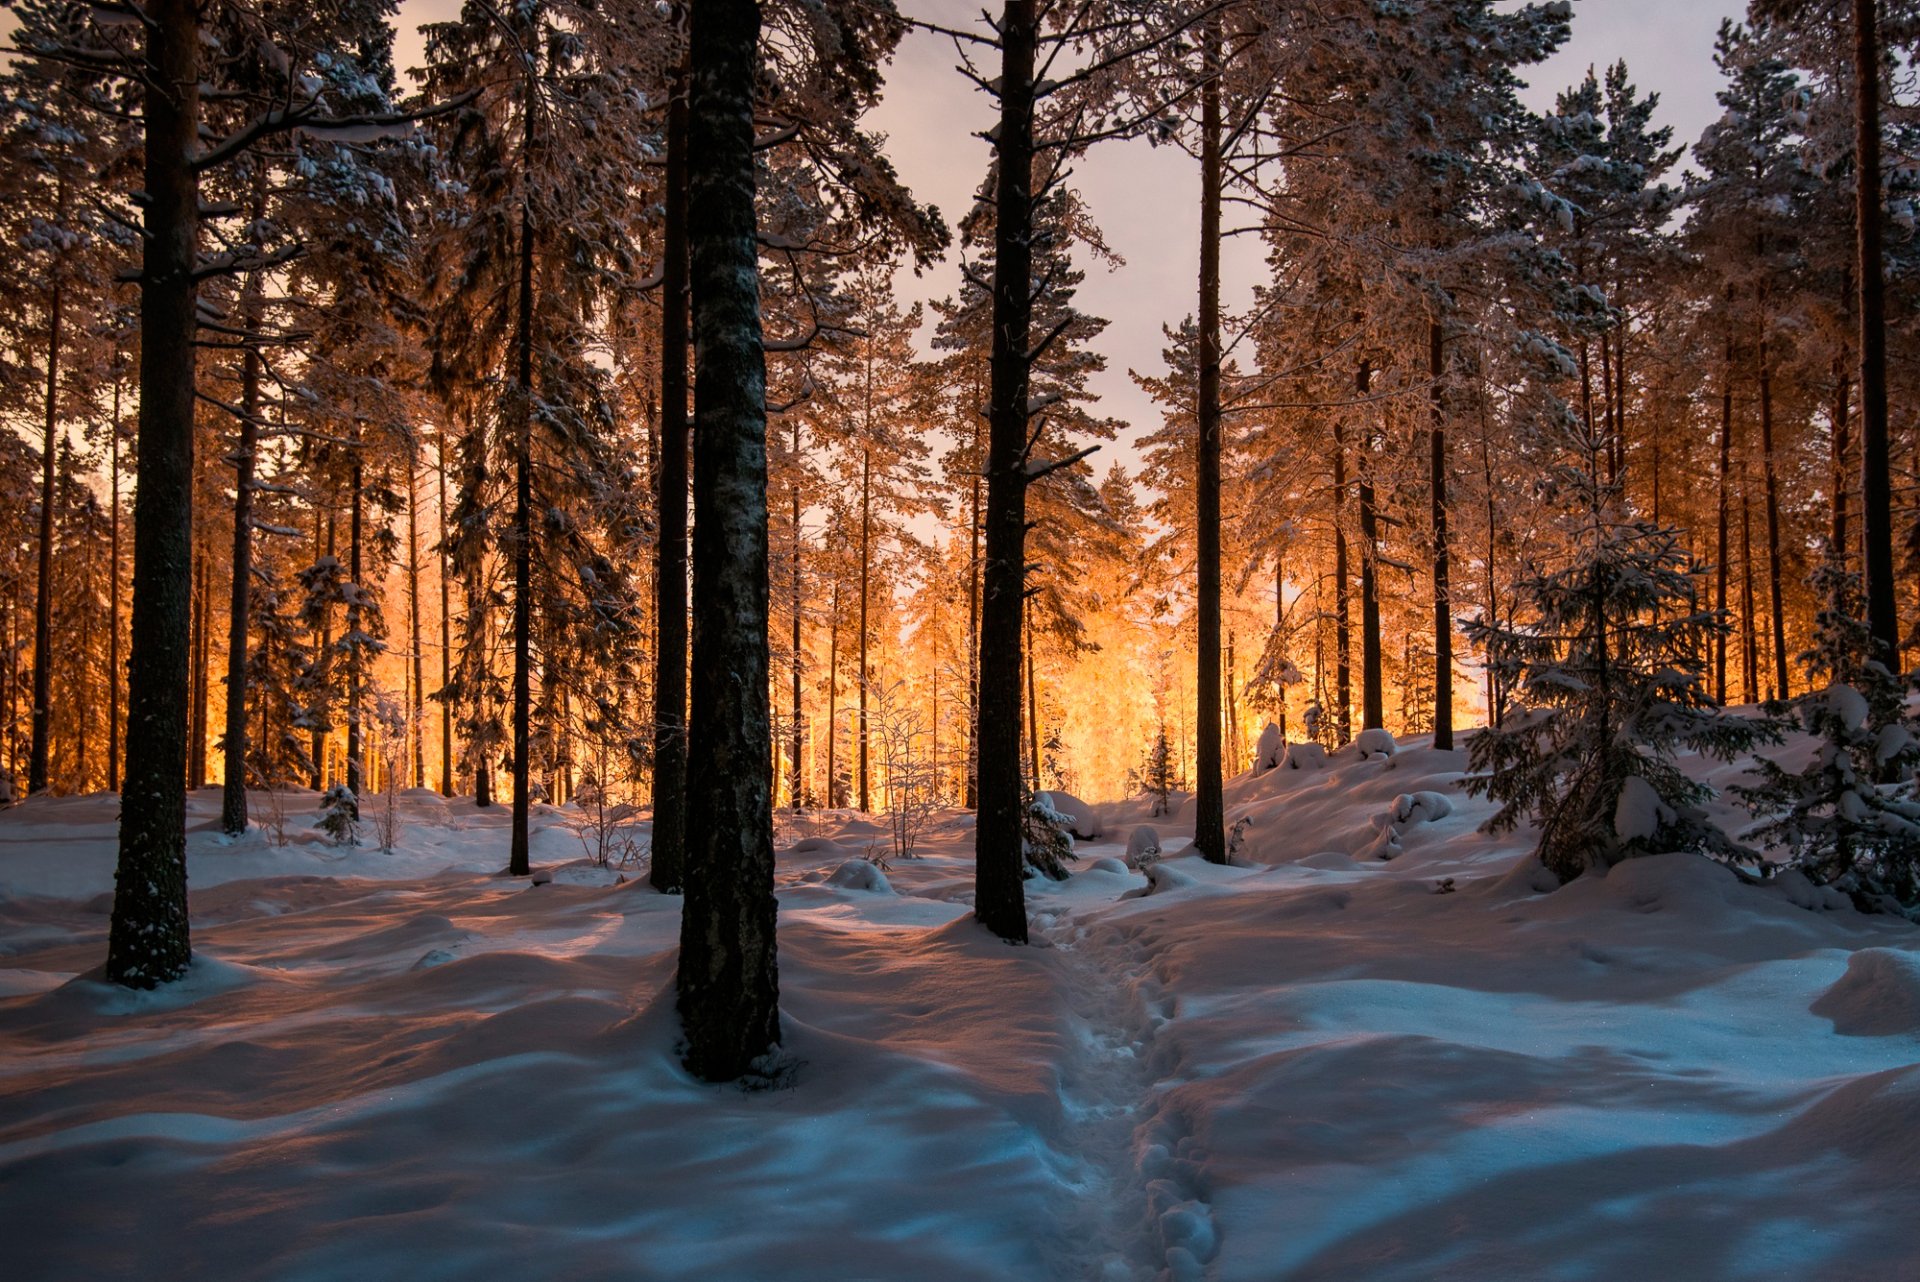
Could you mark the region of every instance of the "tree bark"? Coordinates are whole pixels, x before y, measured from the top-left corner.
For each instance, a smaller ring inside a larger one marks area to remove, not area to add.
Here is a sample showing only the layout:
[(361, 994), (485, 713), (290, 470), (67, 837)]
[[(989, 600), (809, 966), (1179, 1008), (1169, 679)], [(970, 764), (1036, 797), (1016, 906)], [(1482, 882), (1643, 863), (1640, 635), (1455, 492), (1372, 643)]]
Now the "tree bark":
[(758, 0), (704, 0), (693, 16), (689, 126), (689, 231), (696, 359), (693, 571), (695, 582), (688, 752), (688, 825), (678, 993), (688, 1071), (708, 1081), (733, 1080), (771, 1067), (766, 1060), (780, 1040), (769, 766), (772, 742), (769, 715), (766, 380), (758, 285), (753, 102), (760, 16)]
[(1862, 516), (1867, 619), (1876, 657), (1897, 674), (1901, 665), (1893, 551), (1882, 208), (1882, 182), (1880, 109), (1881, 63), (1876, 0), (1852, 0), (1856, 113), (1856, 213), (1859, 346), (1860, 360)]
[[(222, 832), (232, 837), (244, 834), (248, 827), (247, 784), (248, 734), (246, 716), (252, 544), (252, 505), (259, 436), (261, 361), (257, 345), (250, 338), (258, 333), (262, 318), (262, 285), (258, 271), (250, 273), (241, 293), (241, 326), (249, 336), (243, 352), (238, 440), (234, 454), (235, 490), (227, 665), (227, 702), (223, 746)], [(265, 169), (260, 167), (254, 186), (251, 215), (256, 223), (265, 216)]]
[(451, 602), (447, 500), (448, 475), (446, 463), (447, 433), (444, 424), (439, 431), (436, 452), (438, 476), (438, 551), (439, 573), (441, 677), (441, 746), (442, 752), (440, 790), (443, 797), (451, 798), (455, 791), (451, 700), (446, 695), (452, 684), (451, 647)]
[(416, 437), (409, 442), (407, 457), (407, 495), (408, 527), (407, 568), (412, 687), (408, 733), (412, 746), (410, 787), (425, 787), (424, 662), (421, 625), (418, 520), (418, 446)]
[(1221, 724), (1221, 443), (1220, 226), (1223, 177), (1220, 78), (1220, 34), (1217, 19), (1210, 19), (1202, 35), (1202, 97), (1198, 369), (1196, 497), (1197, 547), (1197, 733), (1195, 846), (1208, 862), (1226, 863)]
[[(1360, 455), (1356, 470), (1361, 546), (1362, 716), (1363, 729), (1384, 728), (1381, 620), (1378, 583), (1379, 526), (1372, 464), (1373, 450), (1371, 428), (1361, 432)], [(1372, 371), (1371, 363), (1363, 359), (1356, 377), (1356, 399), (1364, 402), (1370, 394)]]
[(801, 419), (796, 414), (793, 424), (794, 479), (791, 489), (791, 525), (793, 542), (790, 568), (791, 584), (791, 654), (790, 803), (795, 810), (804, 806), (806, 793), (803, 771), (803, 742), (804, 736), (802, 622), (803, 609), (802, 554), (802, 500), (798, 460), (802, 450)]
[(111, 793), (120, 791), (121, 701), (121, 657), (120, 634), (121, 597), (121, 504), (120, 483), (121, 379), (117, 368), (114, 377), (112, 420), (109, 433), (110, 455), (110, 554), (109, 578), (108, 771), (106, 787)]
[(1451, 599), (1447, 457), (1444, 384), (1445, 370), (1443, 326), (1437, 317), (1430, 322), (1430, 476), (1433, 549), (1434, 687), (1435, 706), (1433, 747), (1443, 751), (1453, 749), (1453, 636)]
[(1763, 337), (1760, 346), (1760, 401), (1764, 487), (1774, 675), (1777, 697), (1783, 699), (1790, 697), (1784, 610), (1780, 511), (1774, 446), (1772, 380), (1768, 341)]
[(651, 884), (662, 893), (677, 893), (682, 889), (685, 863), (687, 811), (688, 519), (689, 424), (687, 412), (689, 282), (687, 240), (688, 109), (686, 84), (682, 79), (669, 99), (665, 191), (661, 336), (661, 444), (658, 487), (655, 624), (656, 630), (652, 791), (653, 809)]
[(364, 468), (362, 427), (357, 418), (353, 426), (349, 475), (349, 554), (348, 583), (352, 586), (345, 613), (347, 733), (346, 760), (346, 786), (357, 800), (366, 786), (364, 727), (362, 718), (367, 657), (363, 640), (365, 623), (362, 604), (364, 497)]
[(1729, 613), (1731, 467), (1732, 458), (1734, 346), (1730, 333), (1725, 344), (1718, 472), (1717, 550), (1715, 611), (1723, 626), (1715, 633), (1715, 701), (1724, 707), (1728, 696), (1728, 651), (1731, 620)]
[(200, 33), (195, 0), (150, 0), (146, 7), (144, 226), (141, 289), (140, 399), (126, 771), (106, 978), (128, 987), (149, 988), (181, 977), (190, 960), (185, 851), (185, 760), (191, 600), (188, 591), (192, 544), (195, 294), (194, 267), (198, 225), (198, 183), (190, 162), (198, 143)]
[[(533, 275), (535, 230), (530, 192), (522, 191), (520, 212), (516, 333), (515, 501), (511, 539), (514, 590), (511, 713), (513, 791), (508, 876), (530, 875), (530, 832), (532, 572), (533, 540), (532, 518), (533, 350)], [(535, 141), (535, 95), (530, 66), (523, 107), (523, 166), (531, 167)]]
[(1007, 942), (1024, 944), (1029, 936), (1024, 902), (1020, 759), (1022, 624), (1025, 577), (1027, 405), (1030, 382), (1031, 256), (1034, 66), (1037, 41), (1036, 0), (1005, 0), (999, 26), (1001, 50), (1000, 117), (996, 138), (997, 172), (985, 549), (980, 649), (980, 694), (975, 737), (979, 752), (975, 916), (984, 925)]
[[(862, 451), (862, 469), (859, 586), (857, 651), (858, 733), (857, 756), (857, 807), (863, 814), (871, 811), (870, 784), (870, 739), (869, 706), (871, 675), (869, 657), (869, 613), (871, 570), (871, 497), (872, 451), (870, 445)], [(869, 341), (867, 427), (871, 432), (871, 341)]]
[(48, 789), (52, 690), (52, 618), (54, 515), (56, 496), (55, 472), (58, 443), (58, 384), (63, 328), (63, 288), (57, 280), (52, 287), (49, 310), (49, 340), (44, 402), (44, 434), (37, 557), (38, 590), (36, 599), (31, 734), (28, 791), (30, 796)]
[(1350, 566), (1344, 514), (1348, 481), (1344, 425), (1337, 418), (1333, 427), (1333, 488), (1332, 495), (1335, 555), (1335, 625), (1336, 719), (1338, 744), (1343, 746), (1352, 739), (1351, 710), (1351, 619), (1349, 595)]

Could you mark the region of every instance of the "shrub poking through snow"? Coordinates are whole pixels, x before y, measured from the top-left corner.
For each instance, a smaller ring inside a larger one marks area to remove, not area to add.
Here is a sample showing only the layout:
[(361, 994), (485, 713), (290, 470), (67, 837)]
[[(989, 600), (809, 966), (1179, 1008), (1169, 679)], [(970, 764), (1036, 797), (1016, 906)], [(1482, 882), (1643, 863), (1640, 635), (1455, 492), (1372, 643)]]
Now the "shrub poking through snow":
[(1384, 759), (1390, 759), (1396, 754), (1397, 746), (1391, 733), (1383, 728), (1369, 728), (1361, 731), (1355, 740), (1355, 747), (1361, 760), (1367, 760), (1377, 757)]
[(1155, 818), (1171, 814), (1171, 794), (1174, 784), (1174, 771), (1172, 747), (1163, 727), (1157, 734), (1146, 760), (1143, 774), (1145, 789), (1153, 801), (1150, 816)]
[(1023, 851), (1028, 868), (1033, 872), (1057, 880), (1065, 880), (1068, 875), (1066, 861), (1073, 856), (1072, 820), (1053, 809), (1045, 793), (1037, 795), (1028, 794), (1023, 805)]
[(336, 783), (323, 794), (320, 804), (321, 817), (316, 826), (327, 833), (332, 845), (345, 847), (357, 845), (359, 821), (360, 820), (358, 802), (351, 790), (343, 783)]
[(1322, 770), (1326, 768), (1327, 754), (1325, 747), (1317, 742), (1308, 741), (1294, 744), (1289, 746), (1283, 763), (1285, 768), (1295, 770)]
[(1800, 869), (1815, 885), (1831, 885), (1868, 905), (1886, 895), (1909, 907), (1920, 904), (1920, 801), (1915, 800), (1913, 777), (1920, 751), (1905, 704), (1903, 683), (1872, 658), (1870, 633), (1861, 619), (1859, 579), (1827, 558), (1808, 580), (1827, 605), (1817, 614), (1814, 648), (1802, 658), (1826, 687), (1794, 700), (1793, 713), (1817, 744), (1811, 763), (1791, 773), (1772, 760), (1759, 761), (1760, 785), (1735, 789), (1753, 812), (1766, 820), (1755, 833), (1767, 846), (1787, 850), (1786, 865)]
[(1521, 619), (1469, 621), (1466, 635), (1487, 655), (1497, 681), (1528, 706), (1471, 741), (1469, 790), (1503, 803), (1485, 829), (1508, 832), (1529, 818), (1539, 825), (1538, 857), (1562, 882), (1638, 853), (1696, 851), (1731, 858), (1744, 854), (1700, 809), (1712, 792), (1679, 771), (1673, 756), (1683, 748), (1725, 760), (1779, 735), (1771, 722), (1725, 714), (1714, 705), (1705, 681), (1706, 642), (1726, 628), (1723, 620), (1694, 604), (1706, 598), (1675, 530), (1611, 516), (1606, 493), (1571, 468), (1574, 487), (1590, 487), (1568, 564), (1518, 584), (1519, 598), (1531, 608)]
[(1257, 777), (1279, 768), (1285, 759), (1287, 748), (1284, 735), (1277, 724), (1268, 722), (1259, 736), (1252, 765), (1252, 773)]
[(1125, 857), (1127, 865), (1134, 868), (1145, 868), (1161, 856), (1161, 843), (1156, 829), (1149, 825), (1142, 825), (1135, 828), (1128, 840)]

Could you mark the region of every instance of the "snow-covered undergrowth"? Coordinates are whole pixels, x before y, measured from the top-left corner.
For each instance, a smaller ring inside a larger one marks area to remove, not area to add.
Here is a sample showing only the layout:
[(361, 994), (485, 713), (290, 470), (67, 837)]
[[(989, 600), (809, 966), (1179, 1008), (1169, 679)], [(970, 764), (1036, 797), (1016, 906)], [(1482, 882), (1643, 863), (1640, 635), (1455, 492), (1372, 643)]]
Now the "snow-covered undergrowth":
[(1656, 856), (1542, 895), (1517, 838), (1478, 834), (1489, 807), (1456, 787), (1465, 759), (1409, 740), (1392, 756), (1240, 779), (1227, 790), (1243, 866), (1215, 868), (1183, 854), (1188, 816), (1154, 819), (1164, 851), (1149, 880), (1120, 861), (1148, 803), (1102, 807), (1107, 842), (1080, 843), (1068, 882), (1029, 882), (1037, 947), (1006, 948), (968, 918), (972, 828), (951, 814), (881, 877), (843, 871), (886, 843), (884, 824), (846, 813), (783, 826), (780, 864), (783, 1013), (797, 1070), (786, 1088), (752, 1094), (693, 1083), (676, 1065), (670, 991), (678, 902), (587, 863), (562, 811), (537, 811), (534, 856), (551, 883), (504, 880), (505, 813), (408, 793), (395, 853), (217, 837), (217, 794), (196, 795), (189, 818), (196, 966), (186, 982), (149, 995), (99, 984), (112, 880), (113, 800), (36, 800), (0, 814), (0, 1207), (11, 1278), (1150, 1279), (1897, 1279), (1914, 1277), (1910, 1221), (1920, 1190), (1920, 933), (1794, 883), (1754, 889), (1698, 857)]

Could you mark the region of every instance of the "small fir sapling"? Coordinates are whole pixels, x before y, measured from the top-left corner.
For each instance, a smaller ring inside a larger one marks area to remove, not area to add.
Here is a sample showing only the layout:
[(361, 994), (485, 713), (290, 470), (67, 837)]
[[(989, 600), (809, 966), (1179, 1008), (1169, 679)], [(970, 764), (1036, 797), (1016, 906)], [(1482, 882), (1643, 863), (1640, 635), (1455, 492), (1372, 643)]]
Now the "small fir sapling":
[(1161, 817), (1171, 814), (1171, 793), (1174, 786), (1172, 749), (1164, 728), (1158, 731), (1148, 754), (1144, 769), (1145, 790), (1152, 799), (1150, 817)]
[(1022, 818), (1023, 855), (1030, 875), (1043, 875), (1055, 881), (1067, 880), (1069, 873), (1065, 862), (1073, 856), (1072, 820), (1056, 811), (1045, 796), (1028, 793), (1023, 797)]
[(1702, 812), (1712, 790), (1684, 775), (1673, 760), (1682, 749), (1725, 760), (1779, 736), (1771, 721), (1728, 715), (1715, 705), (1706, 681), (1705, 642), (1727, 626), (1721, 618), (1694, 605), (1702, 598), (1678, 532), (1649, 523), (1616, 519), (1596, 497), (1588, 506), (1567, 564), (1516, 585), (1525, 616), (1500, 622), (1469, 620), (1466, 634), (1524, 706), (1471, 741), (1469, 791), (1502, 803), (1484, 830), (1510, 831), (1529, 818), (1539, 825), (1538, 857), (1562, 882), (1637, 854), (1692, 850), (1732, 860), (1746, 854)]
[(332, 845), (348, 847), (357, 845), (360, 818), (358, 800), (344, 782), (337, 782), (327, 789), (320, 801), (321, 817), (316, 826), (327, 833)]
[(1862, 616), (1863, 596), (1858, 575), (1848, 572), (1829, 551), (1808, 581), (1825, 606), (1817, 613), (1813, 648), (1800, 658), (1815, 679), (1826, 684), (1792, 701), (1791, 714), (1815, 740), (1814, 756), (1801, 771), (1789, 771), (1776, 760), (1762, 757), (1756, 765), (1761, 783), (1734, 789), (1763, 823), (1752, 834), (1767, 846), (1784, 850), (1788, 858), (1766, 867), (1794, 866), (1816, 884), (1836, 886), (1864, 906), (1876, 906), (1887, 896), (1909, 909), (1920, 904), (1920, 802), (1914, 794), (1914, 773), (1920, 762), (1920, 743), (1905, 698), (1905, 684), (1871, 656), (1871, 636)]

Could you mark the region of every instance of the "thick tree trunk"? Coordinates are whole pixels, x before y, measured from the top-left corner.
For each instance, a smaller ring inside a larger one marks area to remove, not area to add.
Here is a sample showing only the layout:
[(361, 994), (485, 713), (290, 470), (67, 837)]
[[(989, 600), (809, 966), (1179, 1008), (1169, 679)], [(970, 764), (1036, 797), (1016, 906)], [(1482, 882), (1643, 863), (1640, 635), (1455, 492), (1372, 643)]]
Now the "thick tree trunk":
[[(1363, 728), (1384, 728), (1381, 620), (1378, 581), (1379, 526), (1372, 464), (1373, 448), (1371, 428), (1361, 432), (1360, 455), (1356, 468), (1361, 549), (1362, 714)], [(1356, 377), (1356, 399), (1365, 401), (1370, 394), (1372, 371), (1370, 362), (1363, 360)]]
[(687, 795), (688, 498), (689, 428), (687, 409), (689, 280), (687, 246), (688, 103), (685, 83), (676, 86), (669, 100), (665, 190), (661, 340), (661, 445), (658, 474), (656, 580), (651, 885), (663, 893), (679, 893), (683, 884), (686, 845)]
[(1859, 346), (1860, 360), (1862, 515), (1867, 621), (1877, 657), (1893, 672), (1899, 672), (1900, 650), (1893, 550), (1882, 212), (1881, 131), (1880, 113), (1881, 63), (1876, 0), (1852, 0), (1856, 114), (1856, 213)]
[[(515, 343), (516, 349), (515, 500), (511, 542), (514, 590), (511, 713), (513, 798), (508, 876), (527, 876), (530, 872), (530, 819), (532, 615), (534, 606), (532, 590), (533, 531), (532, 521), (533, 349), (533, 273), (535, 232), (530, 194), (522, 193), (518, 249), (519, 271)], [(524, 136), (523, 164), (530, 164), (535, 142), (535, 93), (529, 79), (523, 106)]]
[(979, 707), (979, 653), (981, 590), (981, 550), (983, 515), (983, 472), (984, 456), (981, 437), (981, 416), (975, 413), (974, 418), (974, 444), (970, 495), (967, 704), (967, 741), (962, 806), (971, 810), (978, 806), (978, 740), (975, 732)]
[(187, 777), (190, 790), (205, 786), (209, 713), (208, 680), (210, 675), (208, 617), (211, 594), (211, 566), (203, 550), (193, 556), (196, 586), (193, 595), (193, 618), (190, 638), (192, 706), (190, 720), (190, 738)]
[(1220, 228), (1223, 175), (1220, 85), (1220, 35), (1217, 20), (1210, 20), (1203, 32), (1198, 367), (1196, 498), (1197, 546), (1197, 757), (1195, 846), (1210, 863), (1226, 863), (1221, 722), (1221, 443)]
[(838, 785), (837, 770), (837, 712), (839, 645), (841, 613), (841, 578), (835, 573), (831, 606), (829, 660), (826, 781), (826, 806), (830, 809), (840, 809), (842, 799)]
[(194, 268), (198, 215), (197, 178), (189, 162), (198, 144), (200, 32), (194, 0), (151, 0), (145, 5), (148, 78), (144, 91), (144, 227), (141, 289), (140, 397), (127, 756), (106, 978), (129, 987), (148, 988), (181, 977), (190, 961), (184, 828), (184, 789), (190, 614), (188, 587), (192, 549), (195, 293)]
[(1430, 355), (1430, 476), (1433, 549), (1434, 677), (1434, 749), (1445, 751), (1453, 748), (1453, 627), (1451, 598), (1447, 456), (1444, 385), (1445, 371), (1443, 326), (1436, 318), (1429, 325)]
[(979, 755), (975, 915), (982, 924), (1009, 943), (1026, 943), (1028, 935), (1024, 896), (1019, 736), (1025, 555), (1030, 323), (1034, 63), (1037, 40), (1035, 0), (1006, 0), (1001, 17), (1000, 118), (996, 137), (997, 177), (986, 526), (980, 649), (980, 694), (975, 737)]
[[(248, 734), (246, 719), (248, 644), (250, 609), (253, 495), (259, 436), (261, 362), (257, 344), (251, 340), (261, 325), (262, 286), (259, 272), (252, 272), (242, 289), (241, 326), (250, 337), (243, 352), (238, 440), (234, 454), (235, 490), (227, 664), (222, 813), (222, 831), (231, 837), (243, 834), (248, 828), (247, 784)], [(255, 183), (251, 214), (256, 222), (265, 216), (264, 167)]]
[(757, 0), (704, 0), (694, 14), (689, 125), (689, 219), (696, 361), (694, 602), (688, 753), (688, 822), (678, 995), (688, 1071), (709, 1081), (732, 1080), (771, 1066), (765, 1061), (780, 1041), (770, 783), (766, 407), (754, 195), (753, 104), (760, 12)]
[(49, 310), (49, 339), (44, 401), (44, 434), (37, 556), (37, 583), (33, 675), (33, 697), (28, 794), (44, 793), (48, 786), (52, 690), (52, 618), (54, 515), (56, 496), (55, 471), (58, 446), (58, 379), (61, 356), (64, 300), (62, 286), (57, 282), (52, 286)]
[(1755, 559), (1753, 555), (1750, 466), (1743, 466), (1740, 500), (1740, 533), (1742, 549), (1743, 677), (1743, 701), (1750, 704), (1759, 702), (1758, 620), (1755, 602)]
[(1845, 355), (1834, 357), (1835, 396), (1830, 412), (1831, 426), (1831, 554), (1843, 565), (1849, 561), (1849, 525), (1848, 502), (1853, 480), (1847, 465), (1850, 443), (1851, 382)]
[(1028, 744), (1027, 755), (1029, 769), (1028, 786), (1031, 792), (1041, 791), (1041, 739), (1039, 727), (1039, 709), (1037, 693), (1037, 681), (1031, 619), (1031, 598), (1023, 611), (1023, 634), (1025, 654), (1025, 671), (1026, 691), (1024, 703)]

